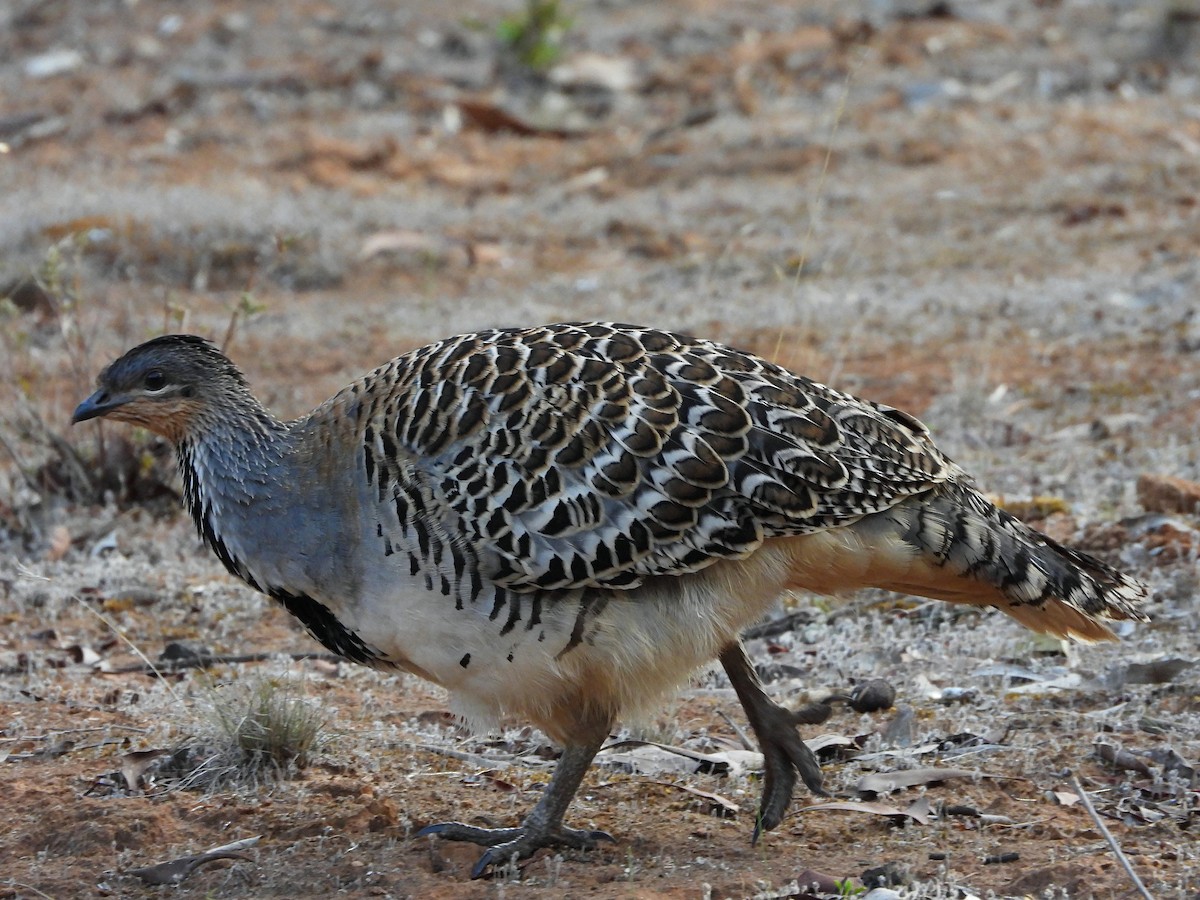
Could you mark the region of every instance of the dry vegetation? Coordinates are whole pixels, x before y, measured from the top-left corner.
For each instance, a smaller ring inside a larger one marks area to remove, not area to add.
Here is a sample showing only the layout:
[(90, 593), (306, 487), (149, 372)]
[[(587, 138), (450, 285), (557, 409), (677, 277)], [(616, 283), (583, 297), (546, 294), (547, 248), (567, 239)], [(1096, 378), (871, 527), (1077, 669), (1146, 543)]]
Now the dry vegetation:
[[(1132, 881), (1077, 797), (1079, 784), (1154, 897), (1200, 896), (1200, 658), (1196, 653), (1200, 383), (1200, 8), (1186, 2), (808, 3), (544, 3), (538, 28), (518, 3), (221, 2), (0, 2), (0, 710), (0, 897), (160, 896), (167, 881), (181, 897), (798, 897), (861, 893), (866, 871), (888, 865), (905, 897), (1135, 897)], [(797, 705), (883, 678), (898, 692), (894, 709), (860, 713), (841, 703), (817, 735), (840, 809), (800, 801), (779, 832), (748, 845), (759, 784), (730, 688), (708, 673), (602, 755), (574, 806), (574, 820), (611, 831), (619, 842), (590, 854), (544, 855), (483, 883), (465, 881), (477, 850), (411, 838), (422, 825), (447, 818), (515, 821), (547, 780), (553, 747), (517, 722), (501, 736), (461, 734), (431, 686), (326, 660), (280, 609), (226, 577), (181, 516), (169, 455), (145, 434), (66, 423), (100, 366), (134, 342), (168, 329), (223, 339), (268, 404), (283, 415), (303, 412), (360, 371), (427, 340), (474, 327), (596, 317), (638, 321), (723, 338), (836, 385), (920, 414), (946, 449), (1021, 516), (1134, 572), (1154, 588), (1153, 625), (1124, 629), (1119, 645), (1073, 648), (1035, 638), (997, 616), (885, 595), (786, 599), (787, 623), (751, 641), (773, 693)]]

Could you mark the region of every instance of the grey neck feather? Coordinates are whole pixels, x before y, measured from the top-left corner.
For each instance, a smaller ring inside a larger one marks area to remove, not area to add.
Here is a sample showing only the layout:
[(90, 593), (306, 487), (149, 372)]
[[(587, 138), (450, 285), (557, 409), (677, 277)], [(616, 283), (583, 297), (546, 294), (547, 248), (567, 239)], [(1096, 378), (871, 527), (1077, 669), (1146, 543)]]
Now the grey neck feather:
[(260, 590), (273, 586), (264, 582), (261, 561), (253, 558), (272, 543), (266, 537), (274, 518), (284, 511), (296, 480), (292, 474), (294, 437), (290, 428), (270, 415), (257, 401), (247, 393), (232, 397), (198, 422), (176, 447), (187, 507), (198, 531), (230, 571)]

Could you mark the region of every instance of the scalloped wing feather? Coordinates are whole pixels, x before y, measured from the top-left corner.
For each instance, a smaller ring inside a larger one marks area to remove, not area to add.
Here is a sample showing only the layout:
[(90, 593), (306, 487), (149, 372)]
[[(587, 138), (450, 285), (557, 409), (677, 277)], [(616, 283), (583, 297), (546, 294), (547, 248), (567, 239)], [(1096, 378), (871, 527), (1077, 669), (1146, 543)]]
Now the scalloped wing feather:
[(395, 522), (398, 529), (430, 529), (428, 539), (455, 545), (475, 560), (488, 580), (518, 591), (637, 587), (648, 577), (697, 571), (718, 560), (745, 558), (770, 537), (807, 534), (851, 523), (941, 483), (960, 471), (933, 446), (921, 424), (905, 414), (837, 392), (750, 355), (714, 343), (661, 331), (602, 323), (583, 323), (483, 332), (450, 338), (396, 359), (347, 389), (358, 400), (368, 479), (378, 485), (380, 506), (397, 506), (397, 492), (418, 493), (423, 515)]

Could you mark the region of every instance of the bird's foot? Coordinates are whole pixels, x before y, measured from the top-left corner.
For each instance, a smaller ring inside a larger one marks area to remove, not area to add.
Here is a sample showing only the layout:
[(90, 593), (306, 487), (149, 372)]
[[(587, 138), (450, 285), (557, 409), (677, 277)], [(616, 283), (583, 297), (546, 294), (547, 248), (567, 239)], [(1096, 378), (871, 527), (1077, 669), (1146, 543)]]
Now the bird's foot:
[(809, 791), (818, 796), (830, 796), (823, 788), (821, 770), (815, 756), (800, 737), (796, 727), (797, 721), (806, 721), (806, 718), (773, 703), (765, 703), (760, 706), (754, 728), (764, 759), (764, 792), (752, 839), (756, 843), (762, 832), (772, 830), (780, 824), (793, 796), (797, 775), (803, 780)]
[(755, 844), (762, 832), (775, 828), (782, 820), (790, 803), (798, 776), (802, 778), (811, 792), (819, 796), (829, 796), (823, 788), (820, 767), (813, 753), (801, 739), (796, 728), (798, 724), (824, 721), (830, 713), (824, 704), (811, 706), (792, 712), (777, 704), (767, 696), (743, 646), (739, 641), (734, 641), (722, 650), (719, 658), (736, 692), (759, 743), (764, 759), (764, 792), (752, 839)]
[(447, 822), (429, 825), (417, 832), (417, 836), (436, 835), (442, 839), (475, 843), (489, 848), (481, 857), (472, 870), (471, 878), (480, 878), (490, 867), (503, 864), (514, 858), (525, 859), (541, 848), (562, 847), (573, 849), (592, 849), (601, 841), (616, 842), (608, 832), (566, 828), (560, 825), (556, 827), (540, 826), (530, 823), (514, 828), (483, 828), (456, 822)]

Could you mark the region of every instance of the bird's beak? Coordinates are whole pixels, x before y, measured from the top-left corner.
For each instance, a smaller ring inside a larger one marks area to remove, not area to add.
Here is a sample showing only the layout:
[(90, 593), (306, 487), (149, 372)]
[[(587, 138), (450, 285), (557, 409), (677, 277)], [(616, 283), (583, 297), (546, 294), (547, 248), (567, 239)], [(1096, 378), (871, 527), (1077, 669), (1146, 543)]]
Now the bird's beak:
[(71, 424), (75, 424), (106, 415), (114, 409), (128, 402), (128, 398), (119, 396), (114, 397), (106, 390), (101, 389), (95, 392), (78, 406), (74, 412)]

